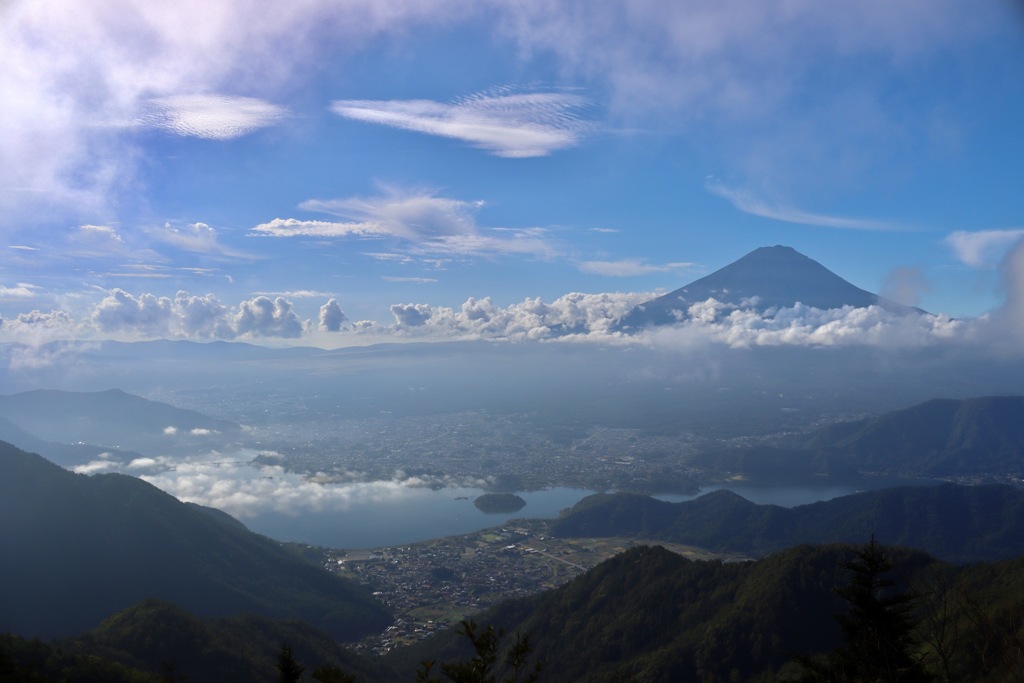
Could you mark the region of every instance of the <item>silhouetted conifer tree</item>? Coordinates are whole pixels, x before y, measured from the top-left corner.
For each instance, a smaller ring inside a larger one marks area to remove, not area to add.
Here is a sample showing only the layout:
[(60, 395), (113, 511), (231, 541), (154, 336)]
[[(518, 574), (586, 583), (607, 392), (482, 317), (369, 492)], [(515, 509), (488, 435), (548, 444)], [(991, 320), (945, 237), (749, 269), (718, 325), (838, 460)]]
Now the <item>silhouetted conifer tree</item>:
[(304, 669), (295, 659), (292, 653), (291, 647), (287, 644), (283, 644), (279, 654), (277, 666), (279, 675), (278, 678), (279, 683), (299, 683)]
[(916, 599), (913, 594), (893, 590), (896, 583), (886, 576), (894, 568), (886, 553), (872, 536), (871, 542), (858, 551), (854, 559), (841, 565), (851, 572), (849, 583), (836, 591), (848, 604), (847, 614), (837, 616), (844, 638), (844, 646), (830, 654), (824, 662), (801, 658), (797, 659), (808, 670), (802, 680), (810, 682), (889, 683), (925, 683), (933, 680), (913, 652), (915, 641), (913, 637), (914, 620), (912, 614)]
[(328, 665), (323, 665), (314, 670), (311, 675), (317, 681), (321, 683), (356, 683), (356, 679), (354, 675), (343, 672), (339, 667)]
[[(501, 639), (504, 635), (504, 631), (500, 629), (496, 631), (491, 625), (481, 629), (473, 620), (462, 620), (460, 633), (471, 641), (474, 651), (474, 657), (467, 662), (442, 664), (441, 669), (444, 675), (454, 683), (498, 683), (494, 670), (498, 661)], [(517, 633), (504, 661), (512, 671), (501, 683), (534, 683), (538, 682), (541, 665), (536, 663), (530, 670), (527, 666), (527, 659), (532, 649), (528, 637)], [(440, 683), (440, 679), (430, 675), (435, 663), (427, 660), (417, 673), (417, 683)]]

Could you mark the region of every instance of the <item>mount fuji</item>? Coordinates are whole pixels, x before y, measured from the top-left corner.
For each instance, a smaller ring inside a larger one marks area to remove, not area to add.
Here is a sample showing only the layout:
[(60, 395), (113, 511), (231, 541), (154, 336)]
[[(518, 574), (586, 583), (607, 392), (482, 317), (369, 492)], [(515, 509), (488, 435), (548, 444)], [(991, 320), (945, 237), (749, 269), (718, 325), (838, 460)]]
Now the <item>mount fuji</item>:
[(857, 287), (791, 247), (777, 245), (757, 249), (713, 273), (669, 293), (637, 306), (620, 320), (617, 326), (622, 331), (635, 331), (650, 326), (676, 323), (686, 319), (691, 305), (713, 299), (728, 305), (763, 312), (769, 309), (794, 307), (797, 303), (820, 309), (879, 306), (893, 313), (927, 313), (923, 310), (898, 303)]

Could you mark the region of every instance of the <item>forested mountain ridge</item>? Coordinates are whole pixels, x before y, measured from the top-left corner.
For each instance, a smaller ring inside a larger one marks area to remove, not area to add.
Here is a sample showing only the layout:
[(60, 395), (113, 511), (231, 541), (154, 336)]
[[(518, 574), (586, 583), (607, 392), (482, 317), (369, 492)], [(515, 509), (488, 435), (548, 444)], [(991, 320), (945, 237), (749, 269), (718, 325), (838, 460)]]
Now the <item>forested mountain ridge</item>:
[(273, 683), (278, 680), (276, 662), (282, 643), (287, 643), (296, 659), (307, 664), (308, 669), (325, 665), (338, 667), (367, 682), (393, 680), (394, 676), (373, 659), (357, 655), (326, 633), (298, 620), (281, 621), (250, 615), (215, 618), (200, 618), (175, 605), (157, 600), (148, 600), (114, 614), (95, 628), (65, 642), (68, 648), (121, 663), (143, 671), (159, 673), (163, 667), (172, 667), (177, 679), (197, 683), (221, 683), (227, 681), (244, 681), (254, 683)]
[(567, 537), (631, 536), (687, 544), (715, 550), (762, 555), (803, 543), (854, 543), (873, 534), (883, 543), (918, 548), (944, 560), (961, 563), (1016, 558), (1024, 547), (1024, 491), (1008, 485), (961, 486), (945, 484), (933, 486), (908, 486), (865, 492), (792, 508), (755, 504), (729, 491), (716, 491), (690, 501), (671, 503), (636, 494), (598, 494), (585, 498), (552, 524), (553, 535)]
[[(528, 667), (541, 662), (541, 680), (598, 683), (627, 680), (654, 683), (799, 680), (805, 670), (798, 657), (817, 662), (844, 645), (845, 636), (837, 617), (853, 614), (848, 588), (853, 583), (852, 562), (863, 556), (865, 545), (797, 546), (757, 561), (732, 563), (689, 560), (659, 547), (641, 546), (616, 556), (560, 588), (505, 603), (477, 617), (479, 624), (493, 624), (506, 633), (495, 660), (499, 668), (514, 634), (529, 634)], [(341, 652), (326, 636), (298, 623), (270, 622), (261, 618), (199, 619), (172, 605), (150, 600), (120, 612), (86, 634), (50, 645), (0, 636), (0, 675), (22, 676), (13, 680), (130, 681), (181, 680), (233, 682), (281, 680), (272, 662), (283, 640), (308, 672), (327, 663), (365, 683), (415, 680), (423, 661), (465, 662), (473, 652), (454, 630), (371, 662)], [(902, 548), (880, 548), (892, 566), (876, 578), (883, 597), (908, 596), (908, 651), (936, 681), (965, 683), (1016, 680), (1012, 675), (1024, 667), (1024, 637), (1018, 618), (1024, 607), (1024, 559), (959, 566), (949, 565), (920, 552)]]
[[(274, 683), (281, 680), (277, 661), (285, 643), (296, 660), (305, 664), (308, 672), (320, 667), (333, 667), (367, 683), (397, 683), (399, 679), (378, 660), (356, 654), (324, 632), (304, 622), (273, 620), (252, 615), (218, 618), (201, 618), (168, 602), (148, 600), (116, 613), (82, 635), (49, 642), (0, 634), (0, 681), (48, 683), (160, 683), (183, 681), (190, 683)], [(344, 679), (326, 679), (324, 683), (344, 683)]]
[(891, 473), (912, 473), (922, 476), (951, 476), (1024, 471), (1024, 396), (990, 396), (963, 400), (934, 399), (911, 407), (872, 418), (829, 426), (813, 434), (803, 444), (803, 448), (828, 450), (845, 458), (861, 470)]
[(234, 521), (181, 502), (138, 478), (113, 474), (87, 476), (71, 473), (41, 458), (0, 442), (0, 542), (6, 560), (0, 566), (0, 630), (44, 638), (81, 633), (115, 612), (150, 597), (162, 598), (202, 616), (224, 616), (249, 612), (275, 618), (304, 619), (343, 641), (379, 631), (391, 621), (388, 613), (366, 590), (331, 575), (270, 539), (251, 533)]
[[(753, 562), (727, 563), (689, 560), (658, 547), (636, 547), (613, 558), (558, 589), (531, 597), (509, 601), (478, 617), (478, 622), (500, 624), (507, 633), (528, 633), (534, 648), (531, 661), (543, 663), (542, 680), (605, 683), (628, 680), (655, 683), (750, 681), (797, 681), (806, 672), (797, 657), (818, 661), (845, 643), (837, 616), (849, 614), (850, 605), (839, 591), (851, 584), (850, 562), (866, 547), (845, 545), (797, 546)], [(1024, 607), (1024, 559), (954, 567), (918, 551), (902, 548), (883, 549), (893, 568), (880, 577), (884, 596), (909, 596), (909, 652), (937, 682), (1006, 681), (1024, 665), (1018, 615)], [(418, 661), (425, 659), (454, 660), (468, 656), (465, 642), (451, 632), (387, 657), (409, 679)]]

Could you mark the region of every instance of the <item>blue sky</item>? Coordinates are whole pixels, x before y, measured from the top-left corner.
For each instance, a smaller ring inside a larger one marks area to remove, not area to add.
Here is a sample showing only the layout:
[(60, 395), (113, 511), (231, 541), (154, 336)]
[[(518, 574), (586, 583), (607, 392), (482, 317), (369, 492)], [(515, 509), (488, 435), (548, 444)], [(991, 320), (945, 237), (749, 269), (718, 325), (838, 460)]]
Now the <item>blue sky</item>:
[(658, 292), (674, 289), (765, 245), (789, 244), (860, 287), (957, 318), (974, 318), (1002, 306), (1007, 256), (1024, 235), (1024, 10), (1012, 1), (915, 0), (843, 3), (686, 0), (616, 2), (397, 0), (177, 3), (113, 0), (97, 3), (16, 0), (0, 5), (0, 121), (0, 339), (30, 341), (69, 337), (239, 339), (335, 346), (381, 339), (428, 319), (457, 318), (464, 332), (470, 319), (535, 331), (523, 316), (607, 319)]

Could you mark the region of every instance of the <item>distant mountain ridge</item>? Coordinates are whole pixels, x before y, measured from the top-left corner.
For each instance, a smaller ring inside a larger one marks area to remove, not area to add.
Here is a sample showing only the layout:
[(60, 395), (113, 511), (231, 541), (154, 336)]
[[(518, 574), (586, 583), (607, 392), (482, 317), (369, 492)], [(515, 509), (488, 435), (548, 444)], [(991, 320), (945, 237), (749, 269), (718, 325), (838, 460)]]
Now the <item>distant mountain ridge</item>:
[(830, 271), (819, 263), (787, 246), (778, 245), (758, 248), (732, 263), (704, 277), (662, 296), (637, 306), (618, 322), (619, 330), (634, 331), (649, 326), (675, 323), (687, 318), (689, 306), (713, 298), (725, 304), (764, 311), (770, 308), (794, 307), (797, 303), (820, 309), (878, 306), (897, 313), (924, 312), (917, 309), (903, 305), (857, 287)]
[(947, 484), (934, 486), (900, 487), (860, 493), (792, 508), (755, 504), (730, 491), (718, 490), (687, 502), (671, 503), (635, 494), (597, 494), (580, 501), (552, 526), (553, 535), (561, 537), (632, 536), (760, 556), (802, 543), (853, 543), (873, 535), (883, 544), (915, 547), (947, 561), (963, 563), (1007, 559), (1019, 556), (1024, 545), (1024, 491), (1007, 485), (963, 486)]
[(727, 471), (755, 477), (801, 476), (827, 474), (846, 476), (864, 473), (894, 476), (943, 478), (962, 477), (1017, 477), (1024, 474), (1024, 396), (988, 396), (960, 400), (935, 399), (877, 416), (829, 425), (807, 434), (796, 434), (756, 446), (703, 453), (692, 459), (690, 464), (701, 469)]
[(959, 475), (1017, 473), (1024, 471), (1024, 396), (991, 396), (963, 400), (935, 399), (904, 409), (853, 422), (835, 424), (818, 431), (802, 444), (804, 448), (825, 450), (842, 455), (861, 470), (912, 473), (921, 476), (954, 476)]
[[(116, 389), (92, 392), (77, 392), (57, 390), (36, 390), (0, 396), (0, 418), (9, 440), (22, 447), (35, 449), (40, 443), (95, 444), (100, 447), (144, 450), (165, 445), (168, 441), (165, 429), (186, 435), (194, 434), (202, 436), (237, 433), (242, 428), (234, 422), (209, 417), (198, 412), (147, 399)], [(25, 433), (39, 438), (39, 443), (28, 440)], [(73, 453), (65, 448), (62, 456), (72, 457)], [(19, 430), (9, 429), (12, 424)]]
[[(20, 427), (4, 417), (0, 417), (0, 440), (12, 444), (25, 451), (39, 454), (58, 465), (69, 467), (86, 463), (101, 457), (108, 457), (114, 455), (109, 448), (81, 443), (68, 444), (44, 440)], [(133, 451), (117, 450), (116, 455), (119, 460), (131, 460), (141, 455)]]
[(240, 613), (252, 613), (279, 619), (303, 619), (345, 641), (381, 630), (391, 619), (386, 609), (370, 597), (365, 590), (329, 574), (267, 538), (254, 534), (224, 515), (181, 502), (138, 478), (114, 474), (87, 476), (75, 474), (0, 441), (0, 542), (5, 558), (0, 565), (0, 630), (47, 638), (80, 633), (115, 612), (151, 597), (167, 600), (201, 616), (227, 616)]

